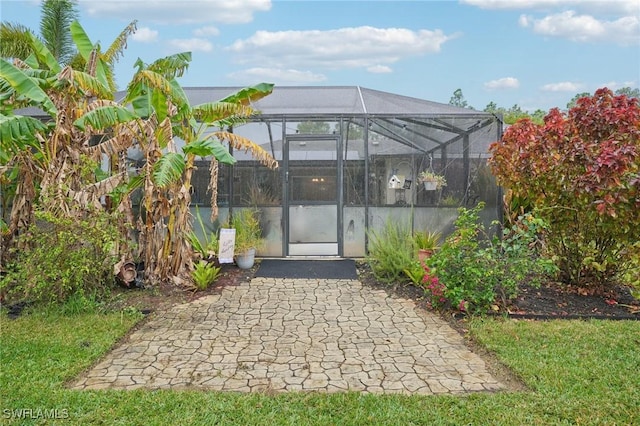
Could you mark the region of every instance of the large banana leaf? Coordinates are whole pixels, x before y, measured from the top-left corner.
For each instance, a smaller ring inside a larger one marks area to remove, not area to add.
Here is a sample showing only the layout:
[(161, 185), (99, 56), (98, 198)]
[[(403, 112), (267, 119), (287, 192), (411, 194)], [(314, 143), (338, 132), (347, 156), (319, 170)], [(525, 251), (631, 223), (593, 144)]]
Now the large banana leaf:
[(100, 130), (108, 128), (118, 124), (123, 124), (137, 119), (138, 117), (131, 111), (123, 106), (113, 105), (106, 105), (87, 112), (74, 121), (74, 125), (84, 132), (88, 126), (92, 127), (93, 129)]
[(171, 80), (177, 77), (181, 77), (187, 69), (192, 58), (191, 52), (183, 52), (158, 59), (148, 66), (148, 69), (162, 75), (166, 80)]
[(31, 43), (33, 48), (33, 52), (40, 63), (45, 65), (53, 72), (57, 73), (61, 70), (61, 66), (53, 55), (42, 42), (39, 38), (32, 33), (29, 33), (31, 39)]
[(97, 97), (103, 99), (112, 99), (113, 97), (111, 90), (96, 78), (84, 72), (72, 69), (70, 66), (66, 66), (60, 73), (59, 76), (61, 80), (67, 80), (74, 83), (79, 87), (88, 95)]
[(169, 152), (160, 157), (154, 166), (153, 173), (153, 180), (156, 185), (161, 188), (164, 188), (177, 181), (181, 177), (185, 167), (185, 159), (183, 155), (173, 152)]
[(57, 115), (57, 109), (51, 100), (47, 95), (35, 82), (19, 69), (8, 62), (4, 59), (0, 58), (0, 78), (10, 85), (13, 89), (17, 96), (29, 99), (31, 104), (41, 108), (53, 117)]
[(170, 119), (166, 118), (156, 126), (155, 131), (155, 136), (159, 147), (163, 149), (167, 147), (168, 145), (173, 143), (173, 139), (174, 135)]
[(155, 111), (161, 121), (168, 115), (166, 97), (172, 97), (173, 89), (171, 83), (160, 74), (150, 70), (145, 69), (137, 72), (130, 83), (124, 103), (131, 103), (137, 115), (143, 118), (149, 118)]
[(261, 83), (256, 85), (244, 88), (220, 100), (220, 102), (239, 103), (244, 105), (248, 105), (252, 102), (256, 101), (271, 94), (274, 88), (274, 84), (268, 83)]
[(160, 121), (169, 115), (168, 104), (169, 100), (177, 109), (178, 114), (176, 119), (181, 121), (190, 116), (190, 107), (188, 99), (181, 86), (173, 77), (167, 78), (161, 72), (157, 72), (151, 69), (142, 69), (137, 72), (129, 85), (127, 96), (124, 101), (126, 104), (130, 102), (140, 117), (149, 117), (154, 110)]
[(40, 149), (40, 144), (36, 138), (36, 134), (48, 131), (48, 126), (35, 118), (24, 116), (8, 116), (0, 115), (0, 164), (5, 164), (12, 156), (25, 149)]
[(224, 102), (213, 102), (209, 103), (201, 104), (193, 107), (193, 116), (199, 121), (222, 127), (242, 121), (253, 114), (254, 110), (249, 106), (240, 103)]
[[(94, 45), (78, 21), (74, 21), (70, 26), (72, 38), (80, 54), (84, 60), (88, 62), (92, 52), (96, 48), (100, 54), (99, 47)], [(98, 59), (96, 65), (96, 77), (101, 83), (107, 87), (110, 87), (108, 76), (108, 67), (98, 54)]]
[(103, 54), (103, 57), (106, 63), (111, 64), (115, 63), (119, 59), (127, 45), (127, 39), (130, 35), (134, 34), (137, 28), (137, 19), (130, 22), (116, 38)]
[(260, 146), (253, 142), (249, 139), (230, 132), (219, 131), (213, 133), (212, 136), (218, 138), (218, 140), (227, 142), (235, 149), (250, 152), (254, 158), (267, 167), (274, 169), (278, 168), (278, 163), (276, 159), (272, 157), (269, 153)]
[(231, 165), (235, 164), (237, 160), (229, 153), (228, 149), (217, 140), (208, 139), (204, 139), (189, 143), (183, 147), (183, 152), (186, 154), (192, 154), (197, 156), (206, 157), (212, 155), (221, 163)]

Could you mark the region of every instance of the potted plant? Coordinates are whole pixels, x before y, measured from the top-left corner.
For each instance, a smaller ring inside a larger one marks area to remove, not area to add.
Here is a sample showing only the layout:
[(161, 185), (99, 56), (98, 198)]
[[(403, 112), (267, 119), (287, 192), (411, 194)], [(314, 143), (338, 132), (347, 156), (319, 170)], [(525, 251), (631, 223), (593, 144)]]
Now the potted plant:
[(235, 229), (235, 243), (234, 250), (236, 254), (236, 264), (242, 269), (250, 269), (254, 263), (256, 250), (262, 245), (263, 241), (259, 218), (259, 211), (255, 209), (247, 209), (238, 210), (234, 212), (227, 226)]
[(419, 174), (419, 180), (424, 183), (425, 190), (430, 191), (438, 190), (445, 186), (446, 186), (446, 180), (443, 175), (439, 175), (429, 170), (425, 170)]
[(426, 231), (424, 232), (418, 232), (414, 234), (414, 240), (418, 250), (418, 257), (421, 264), (424, 264), (424, 260), (433, 254), (433, 252), (439, 248), (440, 238), (441, 240), (441, 234), (438, 232), (434, 232)]

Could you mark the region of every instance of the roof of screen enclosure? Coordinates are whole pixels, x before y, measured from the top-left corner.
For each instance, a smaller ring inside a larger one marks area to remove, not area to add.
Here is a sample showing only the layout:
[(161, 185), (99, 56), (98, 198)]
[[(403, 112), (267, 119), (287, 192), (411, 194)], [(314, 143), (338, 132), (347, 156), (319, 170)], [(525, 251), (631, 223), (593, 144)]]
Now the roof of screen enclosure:
[[(407, 149), (404, 153), (432, 153), (446, 146), (451, 148), (449, 154), (454, 155), (462, 150), (462, 145), (454, 142), (461, 142), (465, 136), (469, 134), (473, 153), (486, 153), (490, 143), (500, 138), (497, 128), (500, 120), (493, 114), (381, 91), (354, 86), (275, 86), (271, 94), (253, 103), (253, 107), (260, 112), (253, 120), (260, 121), (275, 121), (285, 118), (289, 121), (302, 121), (311, 120), (330, 121), (342, 118), (361, 125), (367, 119), (369, 130), (400, 143)], [(191, 104), (195, 105), (221, 99), (241, 89), (241, 87), (185, 87), (184, 90)]]
[[(463, 144), (456, 144), (466, 136), (470, 137), (474, 152), (485, 154), (490, 143), (499, 139), (502, 134), (497, 125), (502, 121), (493, 114), (381, 91), (354, 86), (275, 86), (271, 94), (253, 103), (253, 107), (260, 112), (253, 120), (260, 121), (273, 121), (285, 118), (289, 121), (302, 121), (311, 120), (330, 121), (342, 118), (361, 125), (367, 120), (370, 130), (400, 143), (414, 152), (430, 153), (450, 145), (457, 152)], [(191, 105), (196, 105), (219, 100), (241, 89), (243, 87), (183, 87)], [(43, 117), (43, 112), (34, 107), (16, 111), (17, 114)], [(118, 91), (115, 95), (116, 100), (122, 99), (126, 93)]]

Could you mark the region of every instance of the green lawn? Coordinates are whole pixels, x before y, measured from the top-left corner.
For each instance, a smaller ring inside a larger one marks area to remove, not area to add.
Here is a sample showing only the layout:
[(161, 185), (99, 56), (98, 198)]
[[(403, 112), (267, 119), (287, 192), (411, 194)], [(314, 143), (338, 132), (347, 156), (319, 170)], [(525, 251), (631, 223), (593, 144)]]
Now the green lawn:
[(58, 421), (47, 420), (46, 424), (121, 425), (180, 425), (184, 424), (223, 425), (436, 425), (440, 424), (539, 425), (565, 424), (622, 425), (640, 424), (640, 322), (574, 321), (531, 322), (494, 319), (474, 320), (469, 324), (470, 332), (527, 383), (531, 391), (490, 394), (473, 394), (465, 397), (437, 396), (362, 395), (357, 393), (325, 394), (293, 393), (275, 395), (185, 391), (70, 391), (63, 384), (89, 366), (137, 321), (138, 316), (117, 313), (64, 316), (49, 313), (44, 315), (28, 315), (9, 321), (4, 314), (0, 319), (0, 424), (45, 424), (45, 419), (18, 419), (14, 416), (27, 410), (28, 417), (50, 414), (57, 409)]

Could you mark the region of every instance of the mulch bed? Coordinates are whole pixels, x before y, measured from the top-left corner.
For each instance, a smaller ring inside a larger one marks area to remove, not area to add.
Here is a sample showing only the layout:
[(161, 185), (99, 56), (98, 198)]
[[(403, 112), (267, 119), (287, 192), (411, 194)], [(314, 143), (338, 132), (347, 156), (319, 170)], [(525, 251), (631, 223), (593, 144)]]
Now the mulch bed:
[[(604, 295), (590, 294), (580, 289), (565, 286), (555, 283), (549, 283), (538, 288), (531, 287), (525, 284), (521, 286), (519, 296), (507, 307), (492, 315), (524, 319), (600, 319), (623, 320), (640, 320), (640, 301), (634, 297), (628, 287), (617, 286)], [(186, 290), (172, 284), (164, 284), (142, 289), (118, 289), (108, 309), (121, 309), (128, 306), (134, 307), (146, 314), (177, 304), (191, 301), (209, 295), (218, 293), (227, 286), (237, 285), (254, 277), (259, 266), (259, 261), (251, 270), (242, 270), (234, 265), (223, 265), (221, 275), (211, 287), (204, 291), (195, 292)], [(363, 284), (384, 290), (393, 295), (412, 299), (420, 306), (426, 309), (431, 309), (423, 290), (419, 287), (409, 284), (388, 284), (377, 281), (364, 261), (356, 261), (358, 278)], [(25, 306), (8, 306), (10, 317), (17, 317)], [(439, 312), (447, 319), (464, 317), (458, 311)], [(11, 312), (12, 307), (17, 312)]]
[[(501, 307), (500, 311), (489, 314), (518, 319), (600, 319), (623, 320), (640, 320), (640, 300), (634, 298), (629, 288), (624, 286), (617, 286), (603, 295), (593, 294), (578, 288), (566, 286), (558, 283), (548, 283), (537, 288), (524, 284), (520, 286), (520, 295), (506, 307)], [(395, 295), (415, 300), (417, 304), (427, 309), (431, 309), (422, 289), (412, 284), (387, 284), (378, 282), (373, 275), (366, 264), (360, 263), (358, 267), (360, 280), (367, 285), (383, 289)], [(452, 311), (441, 312), (446, 319), (465, 317), (461, 313)]]
[(509, 308), (511, 317), (518, 318), (583, 318), (606, 319), (631, 319), (640, 320), (640, 301), (631, 294), (630, 288), (620, 285), (602, 294), (595, 294), (586, 290), (557, 283), (548, 283), (537, 288), (525, 285), (521, 286), (519, 295)]

